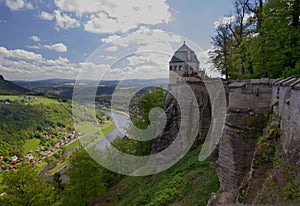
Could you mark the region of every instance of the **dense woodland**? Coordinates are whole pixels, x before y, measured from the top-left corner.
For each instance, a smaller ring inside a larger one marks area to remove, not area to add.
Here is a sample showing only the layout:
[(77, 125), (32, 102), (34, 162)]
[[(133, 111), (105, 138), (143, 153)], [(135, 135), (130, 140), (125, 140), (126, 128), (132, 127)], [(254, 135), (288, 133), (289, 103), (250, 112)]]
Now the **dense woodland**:
[(13, 103), (9, 105), (0, 105), (0, 118), (1, 116), (0, 126), (1, 130), (0, 131), (0, 154), (4, 156), (9, 156), (15, 155), (19, 156), (23, 154), (23, 147), (26, 140), (34, 138), (40, 139), (42, 143), (45, 142), (46, 144), (45, 136), (42, 132), (57, 132), (59, 128), (64, 128), (68, 131), (74, 130), (71, 107), (71, 103), (67, 103), (59, 104), (61, 103), (39, 104)]
[(264, 77), (275, 78), (300, 75), (300, 0), (270, 0), (266, 1), (260, 0), (235, 0), (233, 13), (224, 18), (217, 27), (214, 35), (212, 38), (212, 44), (214, 48), (210, 53), (210, 58), (215, 67), (218, 68), (227, 79), (246, 78), (259, 78)]

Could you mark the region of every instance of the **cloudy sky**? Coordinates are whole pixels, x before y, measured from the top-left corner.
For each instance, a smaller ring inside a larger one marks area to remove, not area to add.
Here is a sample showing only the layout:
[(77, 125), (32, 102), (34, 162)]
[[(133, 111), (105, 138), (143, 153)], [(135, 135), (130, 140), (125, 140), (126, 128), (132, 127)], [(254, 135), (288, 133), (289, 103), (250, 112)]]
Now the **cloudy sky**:
[(30, 80), (56, 78), (75, 78), (79, 76), (90, 79), (117, 79), (129, 76), (128, 78), (146, 78), (167, 77), (168, 71), (168, 61), (174, 51), (185, 41), (197, 53), (201, 63), (201, 67), (208, 69), (207, 58), (207, 52), (211, 47), (210, 42), (217, 22), (221, 20), (224, 15), (229, 15), (232, 9), (232, 0), (100, 0), (0, 0), (0, 74), (4, 75), (6, 79), (15, 80)]

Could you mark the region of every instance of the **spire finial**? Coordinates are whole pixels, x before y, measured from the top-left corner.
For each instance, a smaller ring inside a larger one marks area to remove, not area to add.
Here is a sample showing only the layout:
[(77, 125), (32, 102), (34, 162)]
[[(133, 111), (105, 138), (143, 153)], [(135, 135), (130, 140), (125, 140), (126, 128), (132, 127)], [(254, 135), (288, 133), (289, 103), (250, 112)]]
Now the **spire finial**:
[(184, 39), (184, 44), (185, 46), (186, 42)]

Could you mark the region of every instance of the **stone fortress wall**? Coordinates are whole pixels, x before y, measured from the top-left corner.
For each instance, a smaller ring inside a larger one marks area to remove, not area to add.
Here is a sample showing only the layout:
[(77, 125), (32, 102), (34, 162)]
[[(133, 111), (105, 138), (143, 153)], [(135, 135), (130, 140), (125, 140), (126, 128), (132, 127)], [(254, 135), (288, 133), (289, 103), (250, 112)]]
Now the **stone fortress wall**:
[(283, 79), (255, 79), (249, 80), (233, 81), (228, 84), (229, 90), (229, 96), (228, 109), (236, 108), (261, 109), (268, 109), (280, 117), (281, 121), (280, 126), (283, 133), (283, 138), (284, 142), (283, 146), (285, 152), (291, 151), (294, 142), (300, 141), (300, 79), (293, 77)]
[(283, 150), (286, 154), (293, 154), (300, 146), (300, 79), (290, 77), (285, 79), (267, 79), (235, 80), (224, 84), (228, 86), (228, 108), (226, 122), (220, 143), (219, 150), (219, 157), (217, 163), (217, 171), (224, 197), (223, 198), (227, 204), (235, 203), (237, 197), (239, 188), (245, 176), (250, 171), (256, 145), (259, 135), (265, 127), (269, 117), (270, 111), (279, 116), (280, 121), (280, 127), (282, 131), (282, 135), (280, 140)]

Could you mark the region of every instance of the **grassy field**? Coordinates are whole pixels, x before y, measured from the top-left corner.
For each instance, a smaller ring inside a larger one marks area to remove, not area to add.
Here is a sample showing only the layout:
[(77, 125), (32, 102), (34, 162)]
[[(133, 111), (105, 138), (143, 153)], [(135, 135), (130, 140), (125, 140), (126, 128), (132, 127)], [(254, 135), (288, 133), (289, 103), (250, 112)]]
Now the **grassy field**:
[(21, 101), (23, 98), (23, 96), (15, 95), (0, 95), (0, 100), (5, 100), (9, 99), (11, 101)]
[(104, 136), (105, 136), (114, 129), (115, 125), (111, 122), (105, 122), (101, 129), (101, 131), (103, 135)]
[(33, 138), (35, 139), (30, 139), (26, 140), (26, 142), (24, 146), (24, 153), (27, 154), (31, 149), (35, 155), (35, 151), (38, 147), (40, 142), (40, 139)]
[(66, 145), (65, 150), (67, 152), (68, 152), (77, 147), (81, 144), (80, 143), (79, 139), (77, 139), (75, 140), (70, 143)]
[(8, 99), (13, 102), (16, 101), (24, 101), (24, 103), (35, 104), (43, 104), (60, 103), (57, 100), (44, 97), (37, 96), (19, 95), (0, 95), (0, 100), (6, 100)]
[(89, 133), (94, 132), (98, 130), (98, 128), (97, 128), (94, 126), (93, 126), (91, 122), (80, 122), (80, 123), (76, 125), (76, 130), (84, 135)]
[(64, 161), (57, 164), (57, 166), (47, 172), (47, 174), (52, 175), (53, 175), (68, 164), (69, 162), (69, 160), (67, 159), (65, 160)]

